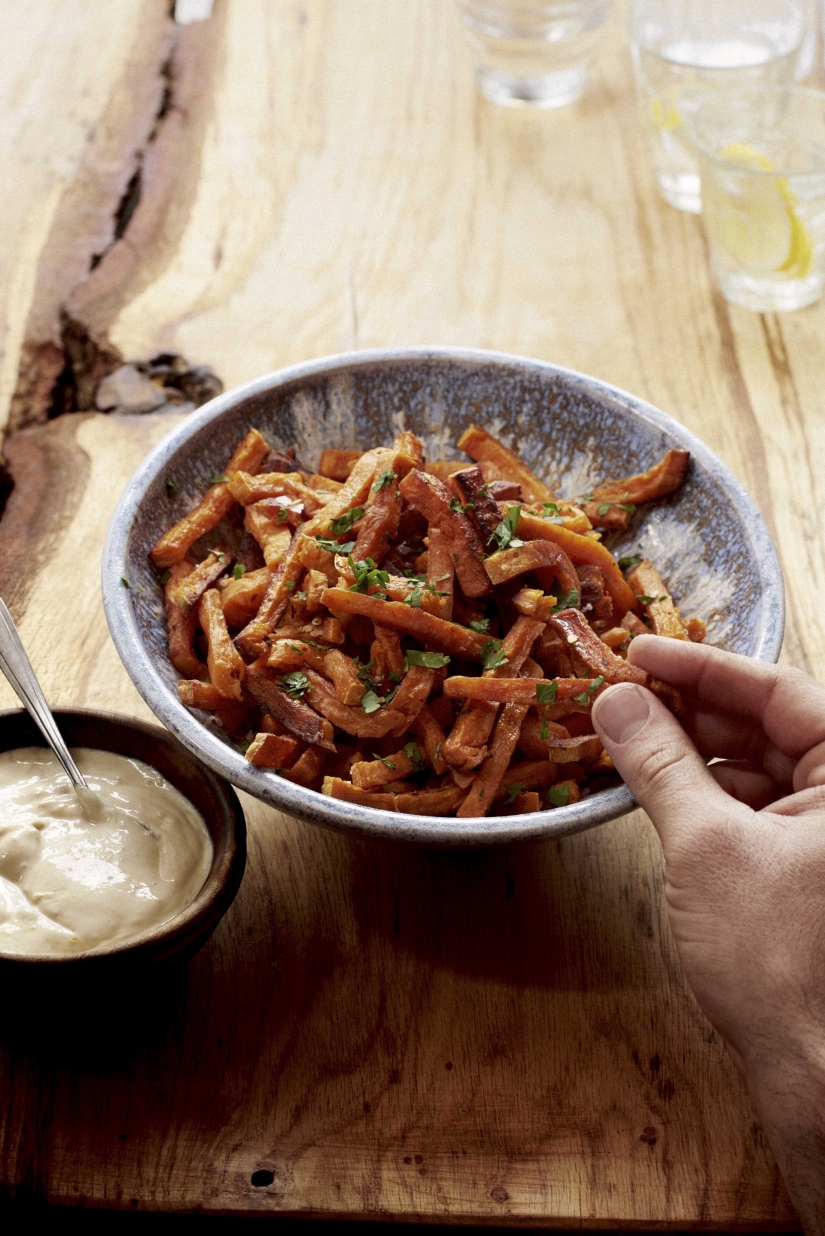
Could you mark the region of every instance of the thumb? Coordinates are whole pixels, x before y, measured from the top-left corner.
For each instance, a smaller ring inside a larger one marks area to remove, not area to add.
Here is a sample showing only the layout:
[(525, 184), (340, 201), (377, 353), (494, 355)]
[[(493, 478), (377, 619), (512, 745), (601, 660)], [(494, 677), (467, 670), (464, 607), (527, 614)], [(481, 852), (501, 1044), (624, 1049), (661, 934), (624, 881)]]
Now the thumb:
[(638, 803), (648, 812), (665, 846), (674, 834), (703, 821), (718, 810), (724, 816), (730, 811), (730, 800), (714, 779), (688, 736), (674, 717), (651, 692), (636, 684), (622, 683), (611, 687), (596, 699), (592, 713), (593, 724), (614, 764)]

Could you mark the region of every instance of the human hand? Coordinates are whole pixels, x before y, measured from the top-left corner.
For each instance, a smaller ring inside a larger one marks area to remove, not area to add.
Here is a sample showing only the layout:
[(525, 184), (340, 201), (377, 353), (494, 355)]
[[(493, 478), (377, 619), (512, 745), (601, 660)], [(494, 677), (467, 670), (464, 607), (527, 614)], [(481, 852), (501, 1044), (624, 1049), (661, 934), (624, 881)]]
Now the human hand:
[[(650, 816), (664, 846), (668, 916), (684, 971), (702, 1009), (723, 1036), (745, 1076), (792, 1196), (809, 1231), (825, 1229), (825, 966), (825, 688), (797, 670), (762, 663), (707, 647), (654, 636), (640, 636), (631, 644), (629, 660), (684, 692), (688, 709), (682, 725), (651, 692), (629, 683), (613, 686), (594, 703), (593, 725), (635, 798)], [(707, 767), (703, 755), (725, 761)]]

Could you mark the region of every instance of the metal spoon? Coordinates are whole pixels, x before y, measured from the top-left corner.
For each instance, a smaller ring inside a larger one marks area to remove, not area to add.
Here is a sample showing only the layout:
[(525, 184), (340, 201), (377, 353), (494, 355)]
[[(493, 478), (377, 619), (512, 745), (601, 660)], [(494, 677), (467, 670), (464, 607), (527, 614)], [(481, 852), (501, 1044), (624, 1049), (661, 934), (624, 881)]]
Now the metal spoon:
[(84, 798), (92, 793), (71, 755), (58, 729), (27, 655), (13, 620), (4, 602), (0, 598), (0, 667), (17, 695), (37, 724), (73, 785), (79, 791), (86, 791)]

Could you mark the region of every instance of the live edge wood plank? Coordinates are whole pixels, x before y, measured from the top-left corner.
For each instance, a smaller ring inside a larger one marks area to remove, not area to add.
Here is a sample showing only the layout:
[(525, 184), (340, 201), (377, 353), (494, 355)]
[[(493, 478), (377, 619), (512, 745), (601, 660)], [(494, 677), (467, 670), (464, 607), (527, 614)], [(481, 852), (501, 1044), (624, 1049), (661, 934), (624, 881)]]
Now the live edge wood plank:
[[(413, 1219), (551, 1226), (793, 1229), (797, 1223), (739, 1076), (684, 985), (665, 918), (660, 851), (652, 828), (641, 812), (578, 837), (485, 854), (449, 855), (360, 842), (293, 821), (244, 796), (250, 831), (249, 866), (239, 897), (209, 945), (173, 983), (136, 993), (123, 1023), (84, 1021), (82, 1008), (59, 1009), (38, 1039), (20, 1030), (26, 1019), (7, 1002), (0, 1015), (0, 1183), (55, 1202), (164, 1210)], [(0, 588), (11, 604), (50, 701), (147, 716), (105, 632), (98, 576), (102, 537), (118, 492), (146, 451), (173, 424), (165, 417), (124, 418), (69, 416), (13, 437), (9, 456), (22, 477), (0, 528)], [(269, 1187), (252, 1186), (252, 1173), (271, 1172)], [(0, 705), (16, 702), (4, 683)], [(77, 1019), (84, 1032), (65, 1033)]]

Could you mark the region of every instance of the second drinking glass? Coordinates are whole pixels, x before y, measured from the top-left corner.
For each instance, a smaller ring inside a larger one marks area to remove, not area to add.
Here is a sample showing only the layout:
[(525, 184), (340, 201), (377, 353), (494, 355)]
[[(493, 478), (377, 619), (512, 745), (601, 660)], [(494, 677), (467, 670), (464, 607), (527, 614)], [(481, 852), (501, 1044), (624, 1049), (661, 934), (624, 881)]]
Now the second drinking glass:
[(686, 116), (692, 109), (692, 99), (709, 89), (788, 85), (798, 76), (810, 47), (813, 25), (810, 0), (634, 0), (630, 18), (630, 42), (637, 88), (648, 132), (659, 193), (670, 205), (698, 214), (701, 210), (699, 171), (687, 137)]

